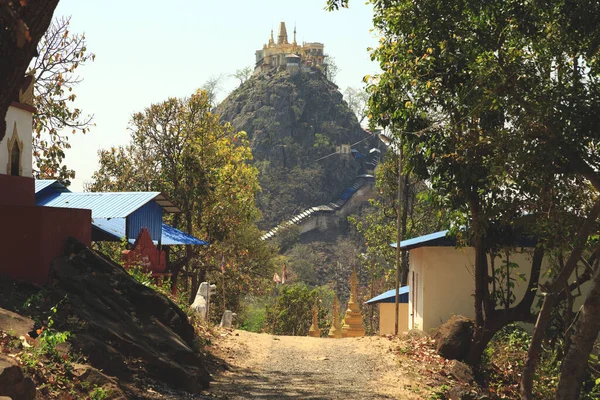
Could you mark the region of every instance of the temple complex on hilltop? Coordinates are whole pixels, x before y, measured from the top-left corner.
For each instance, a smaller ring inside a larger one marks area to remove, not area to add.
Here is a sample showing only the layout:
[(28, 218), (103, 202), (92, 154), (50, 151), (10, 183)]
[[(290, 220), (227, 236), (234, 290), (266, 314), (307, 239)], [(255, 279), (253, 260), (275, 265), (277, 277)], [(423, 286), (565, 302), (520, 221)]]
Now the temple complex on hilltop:
[(270, 38), (267, 44), (264, 44), (262, 49), (256, 51), (256, 57), (255, 74), (263, 73), (276, 68), (283, 68), (297, 71), (303, 69), (308, 69), (315, 67), (325, 69), (326, 65), (324, 61), (325, 56), (324, 51), (324, 44), (315, 42), (309, 43), (305, 42), (300, 45), (297, 44), (295, 26), (293, 34), (293, 42), (289, 43), (285, 22), (280, 22), (277, 38), (277, 42), (275, 43), (272, 29)]

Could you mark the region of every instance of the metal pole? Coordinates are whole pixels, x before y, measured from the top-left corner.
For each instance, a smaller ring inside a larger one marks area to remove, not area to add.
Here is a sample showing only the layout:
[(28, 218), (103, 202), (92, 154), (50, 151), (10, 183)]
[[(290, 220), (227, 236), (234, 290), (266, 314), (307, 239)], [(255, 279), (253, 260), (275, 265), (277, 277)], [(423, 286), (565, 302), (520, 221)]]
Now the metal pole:
[(397, 235), (396, 258), (396, 275), (395, 298), (395, 325), (394, 334), (398, 336), (399, 316), (398, 317), (399, 310), (399, 290), (400, 280), (401, 258), (401, 251), (400, 247), (402, 239), (401, 219), (402, 193), (402, 157), (403, 153), (402, 142), (402, 133), (400, 133), (398, 144), (399, 142), (398, 163), (398, 191), (397, 214)]

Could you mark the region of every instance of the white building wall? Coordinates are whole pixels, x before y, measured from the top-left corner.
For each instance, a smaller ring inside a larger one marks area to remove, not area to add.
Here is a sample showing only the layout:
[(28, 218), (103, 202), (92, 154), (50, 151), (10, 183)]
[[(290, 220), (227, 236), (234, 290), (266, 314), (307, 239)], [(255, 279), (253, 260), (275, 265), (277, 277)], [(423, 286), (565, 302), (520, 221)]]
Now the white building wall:
[[(470, 318), (474, 318), (474, 264), (475, 256), (474, 249), (470, 247), (463, 248), (445, 247), (421, 247), (410, 251), (409, 285), (412, 285), (413, 277), (417, 278), (416, 291), (410, 288), (408, 313), (409, 321), (408, 325), (409, 329), (419, 329), (427, 331), (438, 327), (453, 315), (463, 315)], [(515, 301), (513, 305), (518, 303), (525, 294), (530, 276), (531, 258), (532, 249), (527, 249), (521, 253), (514, 253), (510, 255), (511, 261), (519, 265), (518, 269), (511, 270), (511, 276), (515, 278), (514, 285)], [(545, 273), (548, 269), (549, 260), (546, 256), (542, 265), (541, 283), (546, 280)], [(574, 309), (578, 308), (586, 296), (581, 296), (576, 299)], [(417, 303), (414, 323), (411, 315), (413, 308), (413, 302)], [(497, 269), (504, 261), (498, 257), (495, 261)], [(582, 293), (587, 293), (589, 284), (582, 286)], [(525, 275), (526, 281), (521, 280), (517, 275), (521, 273)]]
[(7, 130), (5, 136), (0, 142), (0, 174), (6, 174), (10, 172), (7, 168), (8, 158), (8, 144), (12, 137), (15, 130), (15, 124), (19, 140), (23, 143), (23, 148), (21, 155), (22, 176), (32, 177), (32, 160), (33, 156), (32, 151), (32, 113), (14, 106), (10, 106), (5, 118)]

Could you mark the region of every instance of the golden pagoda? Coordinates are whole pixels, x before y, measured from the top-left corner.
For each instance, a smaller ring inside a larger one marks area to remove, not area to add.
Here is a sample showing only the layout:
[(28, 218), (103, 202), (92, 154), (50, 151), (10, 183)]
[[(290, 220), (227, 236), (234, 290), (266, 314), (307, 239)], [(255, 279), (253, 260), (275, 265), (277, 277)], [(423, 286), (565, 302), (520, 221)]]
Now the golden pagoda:
[(340, 327), (339, 316), (339, 302), (336, 294), (334, 298), (333, 311), (333, 323), (329, 331), (328, 336), (331, 338), (341, 338), (342, 336), (342, 332)]
[(314, 337), (319, 337), (321, 336), (321, 332), (318, 325), (318, 300), (315, 300), (315, 302), (312, 309), (312, 322), (311, 326), (309, 330), (309, 336)]
[(296, 38), (296, 27), (294, 27), (292, 44), (289, 42), (287, 30), (285, 22), (280, 22), (276, 42), (274, 38), (273, 29), (267, 43), (260, 49), (255, 52), (256, 59), (255, 68), (255, 73), (264, 73), (273, 69), (297, 69), (303, 67), (309, 68), (318, 66), (323, 69), (326, 69), (324, 48), (324, 44), (317, 42), (305, 42), (298, 44)]
[(342, 337), (361, 337), (365, 335), (365, 330), (363, 326), (363, 321), (357, 301), (357, 292), (358, 280), (355, 267), (354, 266), (350, 280), (350, 287), (351, 291), (347, 309), (346, 311), (342, 328)]

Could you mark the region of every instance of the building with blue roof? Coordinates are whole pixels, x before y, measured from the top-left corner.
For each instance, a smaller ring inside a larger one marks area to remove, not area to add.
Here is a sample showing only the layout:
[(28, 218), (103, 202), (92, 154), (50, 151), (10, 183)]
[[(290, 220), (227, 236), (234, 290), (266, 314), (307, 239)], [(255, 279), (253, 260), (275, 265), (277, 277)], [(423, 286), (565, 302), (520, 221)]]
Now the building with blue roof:
[(163, 212), (176, 213), (182, 212), (165, 195), (159, 192), (72, 192), (58, 181), (54, 180), (35, 180), (36, 202), (37, 206), (85, 209), (92, 210), (92, 241), (119, 241), (125, 237), (130, 243), (134, 243), (142, 228), (147, 228), (154, 243), (160, 246), (185, 245), (208, 245), (208, 243), (173, 227), (163, 223)]
[[(373, 306), (377, 305), (379, 309), (379, 334), (382, 335), (394, 334), (395, 330), (395, 320), (394, 316), (395, 310), (395, 299), (396, 289), (391, 289), (364, 302), (366, 304)], [(399, 333), (408, 331), (408, 320), (407, 316), (408, 312), (409, 288), (408, 286), (403, 286), (398, 289), (399, 295), (399, 304), (398, 319), (399, 323), (398, 328)]]
[[(474, 302), (473, 297), (475, 289), (474, 271), (475, 255), (474, 248), (469, 246), (458, 247), (457, 241), (447, 229), (418, 237), (404, 240), (400, 244), (400, 249), (408, 251), (409, 257), (409, 266), (407, 298), (407, 308), (403, 318), (407, 323), (407, 329), (420, 329), (426, 331), (438, 327), (453, 315), (461, 315), (474, 319)], [(519, 266), (510, 270), (512, 287), (511, 292), (515, 297), (515, 303), (519, 302), (524, 296), (531, 271), (532, 254), (535, 246), (535, 240), (529, 237), (523, 236), (514, 243), (508, 261)], [(501, 254), (492, 261), (497, 268), (507, 263), (506, 254)], [(545, 258), (542, 265), (542, 271), (547, 270), (549, 261)], [(393, 312), (387, 317), (393, 321)], [(397, 242), (390, 245), (396, 248)]]

